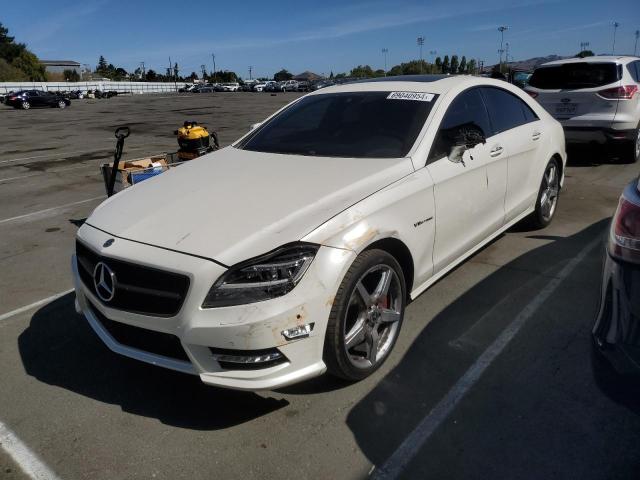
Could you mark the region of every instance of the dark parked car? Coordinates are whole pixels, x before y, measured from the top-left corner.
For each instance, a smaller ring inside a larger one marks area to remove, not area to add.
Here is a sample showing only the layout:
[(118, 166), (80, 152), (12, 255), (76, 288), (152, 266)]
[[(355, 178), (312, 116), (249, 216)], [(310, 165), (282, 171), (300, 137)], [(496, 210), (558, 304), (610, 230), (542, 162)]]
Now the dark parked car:
[(640, 184), (638, 178), (626, 187), (619, 201), (619, 205), (611, 223), (607, 251), (605, 255), (601, 299), (599, 313), (592, 332), (596, 349), (612, 364), (619, 373), (640, 375)]
[(310, 90), (310, 83), (307, 81), (300, 81), (298, 82), (297, 91), (302, 92), (309, 92)]
[(6, 105), (11, 106), (15, 108), (28, 109), (32, 107), (52, 107), (65, 108), (71, 104), (71, 101), (63, 96), (56, 92), (47, 92), (39, 90), (22, 90), (8, 95), (5, 101)]
[(192, 90), (192, 93), (212, 93), (218, 91), (215, 85), (201, 85)]
[(335, 82), (331, 80), (322, 80), (312, 84), (310, 88), (311, 91), (315, 91), (329, 86), (335, 85)]

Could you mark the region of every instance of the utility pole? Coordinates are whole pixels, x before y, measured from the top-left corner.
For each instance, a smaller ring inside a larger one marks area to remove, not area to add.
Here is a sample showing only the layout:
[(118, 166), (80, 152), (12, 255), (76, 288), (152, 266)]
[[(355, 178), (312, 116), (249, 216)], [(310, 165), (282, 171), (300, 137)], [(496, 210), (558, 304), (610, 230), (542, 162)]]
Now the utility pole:
[(638, 43), (638, 40), (640, 36), (640, 30), (636, 30), (634, 34), (635, 38), (634, 52), (634, 56), (636, 55)]
[(510, 27), (506, 26), (501, 26), (497, 28), (499, 29), (498, 30), (501, 34), (500, 48), (498, 52), (499, 52), (499, 64), (500, 72), (502, 69), (502, 56), (504, 52), (503, 45), (504, 36), (504, 32)]
[(506, 42), (505, 45), (505, 61), (508, 65), (509, 61), (509, 42)]
[(384, 57), (384, 65), (385, 77), (387, 74), (387, 59), (388, 49), (386, 48), (382, 48), (382, 50), (381, 50)]
[(421, 36), (417, 38), (417, 45), (419, 46), (420, 58), (420, 73), (422, 73), (422, 67), (423, 61), (422, 48), (424, 44), (425, 38), (422, 36)]
[(432, 65), (435, 61), (435, 57), (437, 54), (437, 50), (430, 50), (429, 54), (432, 56)]
[(203, 82), (205, 79), (206, 71), (206, 67), (203, 63), (201, 66), (202, 78)]
[(612, 55), (615, 55), (615, 48), (616, 36), (617, 28), (621, 25), (616, 21), (614, 21), (613, 24), (614, 29), (613, 36)]
[(145, 62), (143, 61), (144, 62), (140, 62), (141, 67), (142, 71), (142, 79), (145, 80), (146, 80), (146, 73), (145, 66)]
[(252, 68), (254, 67), (250, 66), (248, 67), (250, 80), (252, 80)]
[(214, 82), (215, 84), (216, 71), (215, 56), (216, 55), (212, 53), (211, 56), (212, 56), (213, 66), (213, 76)]

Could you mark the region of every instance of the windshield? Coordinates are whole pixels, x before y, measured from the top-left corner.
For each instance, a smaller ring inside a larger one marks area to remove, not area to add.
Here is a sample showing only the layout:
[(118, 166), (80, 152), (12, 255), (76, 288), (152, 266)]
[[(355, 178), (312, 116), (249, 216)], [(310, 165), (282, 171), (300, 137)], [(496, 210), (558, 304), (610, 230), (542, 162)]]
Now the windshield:
[(543, 67), (536, 69), (529, 81), (530, 86), (542, 89), (568, 89), (591, 88), (607, 85), (618, 81), (621, 77), (621, 71), (616, 63), (571, 63), (547, 67)]
[[(244, 139), (238, 147), (243, 149), (262, 152), (333, 157), (378, 158), (396, 158), (405, 157), (414, 143), (436, 99), (436, 95), (422, 93), (403, 95), (398, 92), (348, 92), (307, 96), (289, 107)], [(413, 95), (415, 99), (407, 99)]]

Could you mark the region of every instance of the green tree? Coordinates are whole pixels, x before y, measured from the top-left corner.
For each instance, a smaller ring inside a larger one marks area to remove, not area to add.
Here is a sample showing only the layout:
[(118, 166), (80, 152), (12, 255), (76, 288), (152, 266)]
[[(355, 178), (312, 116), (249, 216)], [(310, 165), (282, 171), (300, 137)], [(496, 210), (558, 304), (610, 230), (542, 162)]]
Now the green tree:
[(41, 64), (36, 56), (29, 51), (25, 49), (11, 62), (14, 67), (22, 70), (31, 81), (45, 81), (46, 79), (45, 67)]
[(468, 73), (467, 72), (467, 63), (466, 56), (463, 55), (461, 59), (459, 69), (459, 73), (464, 74)]
[(149, 69), (146, 73), (146, 81), (148, 81), (153, 82), (158, 80), (158, 76), (156, 72), (152, 69)]
[(63, 71), (63, 75), (66, 81), (73, 82), (77, 82), (80, 80), (80, 76), (76, 70), (72, 69), (67, 69)]
[(442, 63), (442, 73), (449, 73), (450, 67), (450, 63), (449, 56), (447, 55), (445, 55), (443, 60)]
[(293, 76), (289, 71), (284, 68), (274, 74), (274, 80), (277, 81), (283, 81), (290, 80)]
[(476, 73), (476, 63), (475, 59), (470, 59), (467, 65), (467, 72), (472, 75), (475, 75)]
[(100, 55), (96, 69), (96, 73), (101, 74), (99, 75), (106, 76), (108, 73), (108, 65), (104, 56)]
[(453, 55), (451, 58), (450, 73), (455, 74), (459, 73), (458, 72), (459, 66), (459, 60), (457, 55)]
[(179, 68), (177, 63), (178, 62), (174, 63), (173, 71), (173, 75), (175, 79), (178, 79), (179, 75)]
[(373, 77), (373, 72), (372, 68), (368, 65), (358, 65), (358, 66), (352, 69), (349, 75), (350, 77), (361, 78), (366, 78)]
[(329, 79), (333, 79), (334, 78), (334, 74), (332, 70), (330, 73)]
[(385, 69), (378, 69), (373, 72), (374, 77), (384, 77), (386, 74), (387, 73), (383, 70)]
[(402, 65), (395, 65), (388, 71), (388, 75), (391, 76), (395, 76), (402, 75), (403, 73), (403, 69)]
[(339, 79), (345, 78), (347, 77), (346, 73), (339, 73), (337, 74), (336, 74), (334, 78)]
[(575, 55), (576, 58), (583, 58), (593, 56), (595, 55), (593, 51), (589, 50), (584, 50)]
[(435, 64), (437, 73), (442, 73), (442, 60), (440, 56), (438, 56), (435, 60)]
[(14, 37), (8, 35), (8, 29), (4, 27), (0, 24), (0, 58), (3, 62), (1, 69), (0, 79), (5, 80), (24, 80), (39, 81), (46, 80), (45, 68), (39, 61), (37, 57), (27, 49), (25, 44), (21, 43), (16, 43)]

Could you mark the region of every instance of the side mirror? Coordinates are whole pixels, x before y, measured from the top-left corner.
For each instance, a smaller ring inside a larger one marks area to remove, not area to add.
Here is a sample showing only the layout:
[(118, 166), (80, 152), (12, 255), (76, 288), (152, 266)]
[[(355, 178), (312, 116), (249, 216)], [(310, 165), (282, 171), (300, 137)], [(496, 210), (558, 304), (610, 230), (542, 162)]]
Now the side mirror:
[(463, 163), (463, 155), (465, 151), (473, 148), (479, 144), (486, 144), (486, 137), (481, 129), (474, 125), (470, 125), (468, 126), (464, 126), (458, 129), (455, 136), (448, 156), (449, 160), (455, 163)]
[(255, 123), (250, 126), (250, 131), (252, 131), (259, 127), (262, 123), (263, 122), (257, 122), (259, 123)]

